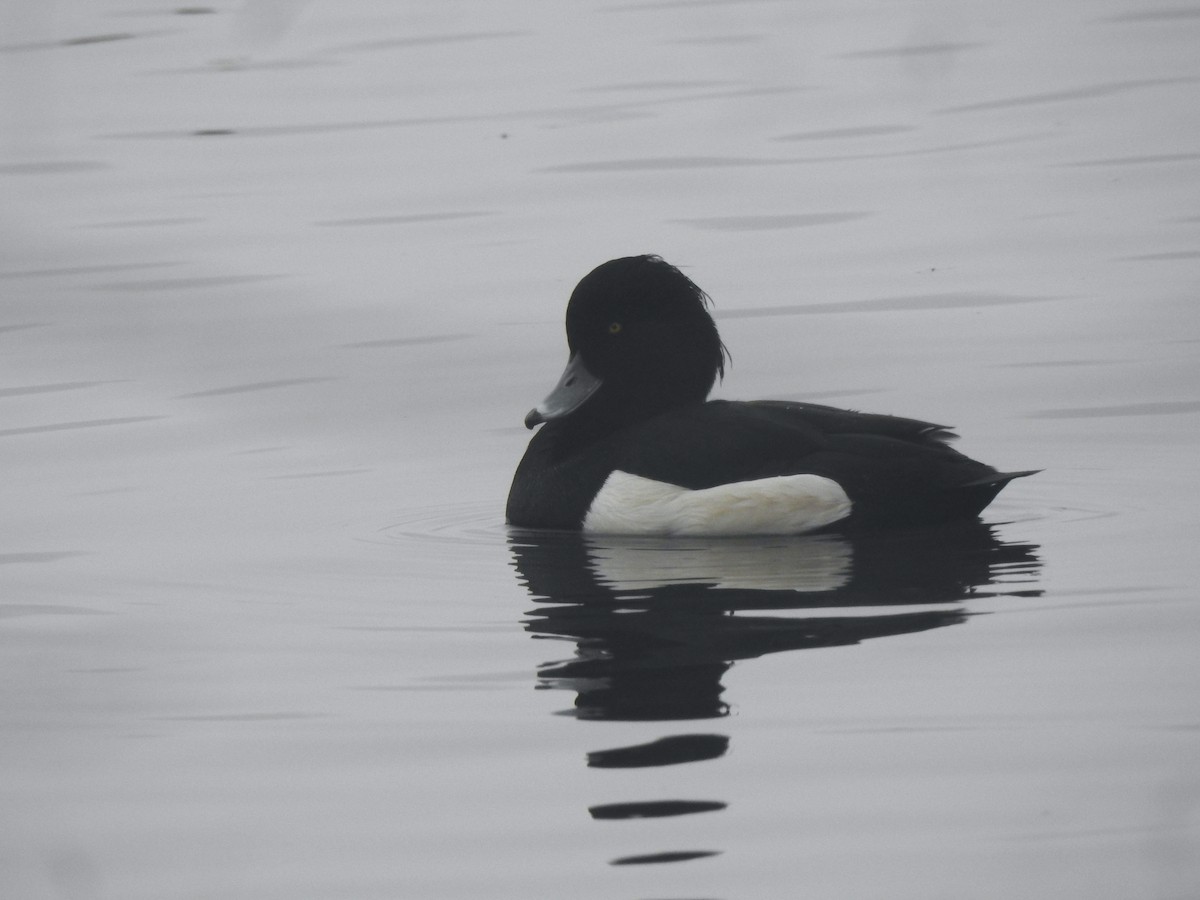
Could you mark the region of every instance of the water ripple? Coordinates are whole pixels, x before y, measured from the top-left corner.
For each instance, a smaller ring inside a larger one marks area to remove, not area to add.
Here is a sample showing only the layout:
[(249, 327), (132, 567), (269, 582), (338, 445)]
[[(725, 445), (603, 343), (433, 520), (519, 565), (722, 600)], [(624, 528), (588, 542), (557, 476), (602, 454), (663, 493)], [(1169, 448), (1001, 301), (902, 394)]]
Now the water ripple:
[(1120, 23), (1171, 22), (1194, 19), (1200, 19), (1200, 7), (1174, 7), (1146, 9), (1141, 11), (1118, 14), (1101, 18), (1095, 21)]
[(1007, 295), (978, 292), (913, 295), (797, 305), (744, 308), (716, 312), (716, 318), (723, 319), (752, 318), (794, 315), (840, 313), (913, 311), (1003, 306), (1054, 301), (1064, 297), (1027, 295)]
[(840, 54), (839, 58), (850, 59), (908, 57), (953, 54), (968, 50), (983, 48), (990, 45), (980, 42), (945, 42), (937, 43), (910, 45), (906, 45), (851, 52)]
[(470, 333), (450, 333), (448, 334), (413, 337), (375, 339), (338, 345), (343, 349), (366, 349), (415, 346), (456, 342), (476, 337)]
[(341, 44), (326, 48), (325, 52), (335, 53), (385, 51), (397, 49), (437, 46), (477, 41), (518, 38), (536, 36), (536, 32), (528, 31), (507, 30), (452, 33), (424, 35), (413, 37), (398, 37), (369, 41)]
[(238, 276), (197, 276), (139, 281), (114, 282), (94, 285), (92, 289), (131, 292), (149, 292), (183, 290), (202, 288), (224, 287), (255, 283), (285, 277), (280, 275), (242, 275)]
[(772, 166), (794, 164), (795, 160), (740, 157), (697, 156), (675, 156), (671, 157), (644, 157), (565, 164), (540, 168), (535, 172), (560, 174), (568, 173), (621, 172), (644, 171), (682, 170), (710, 168), (730, 168)]
[(189, 399), (236, 394), (288, 387), (306, 384), (327, 382), (337, 380), (334, 377), (311, 377), (288, 379), (282, 379), (242, 384), (212, 389), (180, 395), (180, 399)]
[(1151, 154), (1095, 159), (1061, 163), (1056, 163), (1054, 167), (1102, 167), (1158, 164), (1167, 163), (1190, 162), (1200, 160), (1200, 152), (1185, 152), (1166, 154)]
[(891, 135), (911, 132), (917, 129), (911, 126), (895, 125), (875, 125), (799, 132), (776, 136), (773, 140), (780, 141), (837, 140)]
[(875, 213), (866, 211), (850, 211), (844, 212), (801, 214), (737, 216), (723, 216), (702, 218), (667, 220), (673, 224), (687, 225), (704, 230), (729, 231), (752, 231), (785, 229), (837, 224), (867, 218)]
[(448, 212), (399, 215), (390, 215), (319, 221), (314, 224), (320, 226), (368, 226), (402, 224), (421, 224), (433, 222), (452, 221), (496, 215), (495, 211), (466, 211), (462, 212)]
[[(22, 552), (0, 553), (0, 565), (27, 563), (48, 563), (70, 558), (87, 555), (85, 551), (41, 551), (39, 552)], [(43, 607), (34, 607), (38, 609), (43, 609)]]
[(82, 616), (93, 615), (107, 615), (101, 611), (87, 608), (58, 604), (0, 604), (0, 619), (28, 618), (33, 616), (52, 615)]
[(1075, 88), (1021, 95), (937, 109), (934, 114), (950, 114), (1005, 109), (1107, 97), (1133, 91), (1159, 87), (1194, 83), (1200, 79), (1194, 76), (1140, 79), (1083, 86)]
[(383, 528), (381, 532), (387, 539), (408, 544), (495, 545), (504, 541), (506, 526), (494, 503), (471, 502), (408, 510), (403, 518)]
[(0, 429), (0, 437), (6, 437), (46, 433), (71, 430), (132, 424), (160, 420), (167, 418), (166, 416), (154, 415), (150, 416), (120, 417), (101, 419), (64, 422), (44, 425), (15, 428)]
[(1191, 260), (1200, 258), (1200, 250), (1187, 250), (1185, 251), (1171, 251), (1130, 256), (1120, 258), (1121, 261), (1164, 261)]
[(0, 280), (100, 274), (172, 267), (181, 264), (177, 262), (154, 262), (152, 263), (123, 263), (56, 267), (48, 268), (16, 270), (0, 272)]
[(1077, 407), (1050, 409), (1028, 414), (1026, 418), (1041, 419), (1065, 419), (1194, 414), (1200, 412), (1200, 401), (1157, 401), (1090, 407)]
[(16, 388), (0, 388), (0, 398), (2, 398), (68, 391), (86, 388), (109, 383), (104, 381), (85, 381), (83, 382), (67, 382), (32, 385)]

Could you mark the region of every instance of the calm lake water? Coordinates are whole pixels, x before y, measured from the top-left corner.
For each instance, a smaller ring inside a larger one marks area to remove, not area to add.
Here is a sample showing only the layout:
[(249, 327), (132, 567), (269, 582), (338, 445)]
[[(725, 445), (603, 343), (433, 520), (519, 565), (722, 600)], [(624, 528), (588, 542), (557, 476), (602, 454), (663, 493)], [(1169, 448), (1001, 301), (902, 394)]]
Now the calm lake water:
[[(395, 898), (1194, 898), (1200, 894), (1200, 602), (1196, 595), (1200, 406), (1200, 5), (1116, 0), (945, 2), (266, 2), (214, 5), (8, 0), (0, 10), (0, 897), (83, 900)], [(659, 252), (710, 292), (734, 362), (720, 395), (807, 399), (955, 424), (964, 451), (1004, 469), (1045, 469), (1007, 488), (979, 526), (849, 541), (837, 537), (669, 542), (508, 533), (503, 499), (527, 438), (521, 418), (550, 389), (565, 359), (561, 314), (573, 283), (608, 257)]]

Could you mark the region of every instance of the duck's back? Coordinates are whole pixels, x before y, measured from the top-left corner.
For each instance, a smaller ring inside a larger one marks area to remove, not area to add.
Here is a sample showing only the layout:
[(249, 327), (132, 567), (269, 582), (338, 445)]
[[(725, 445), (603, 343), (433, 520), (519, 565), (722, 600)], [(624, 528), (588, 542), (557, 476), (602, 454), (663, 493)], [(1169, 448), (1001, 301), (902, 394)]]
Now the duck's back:
[[(1026, 473), (1001, 473), (954, 450), (944, 442), (954, 435), (945, 427), (913, 419), (848, 411), (822, 405), (783, 401), (709, 401), (683, 407), (613, 433), (600, 440), (576, 443), (569, 428), (552, 423), (536, 435), (517, 473), (509, 502), (509, 520), (518, 526), (580, 528), (614, 472), (695, 492), (710, 492), (725, 485), (738, 485), (745, 495), (748, 483), (758, 483), (761, 497), (807, 484), (844, 493), (842, 505), (815, 522), (814, 528), (854, 529), (929, 524), (977, 515), (1010, 479)], [(804, 530), (789, 520), (779, 530)], [(806, 482), (789, 476), (817, 476)]]

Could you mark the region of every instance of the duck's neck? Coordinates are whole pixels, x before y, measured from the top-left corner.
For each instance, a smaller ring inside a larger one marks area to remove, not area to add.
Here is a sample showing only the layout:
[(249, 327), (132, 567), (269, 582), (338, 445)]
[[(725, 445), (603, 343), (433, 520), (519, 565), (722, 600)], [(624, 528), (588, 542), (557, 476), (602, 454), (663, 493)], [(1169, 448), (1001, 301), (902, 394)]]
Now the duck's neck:
[(554, 442), (557, 453), (565, 456), (673, 410), (704, 400), (703, 396), (691, 401), (665, 396), (654, 390), (638, 393), (636, 398), (626, 398), (616, 401), (600, 392), (592, 398), (574, 414), (552, 423), (555, 434)]

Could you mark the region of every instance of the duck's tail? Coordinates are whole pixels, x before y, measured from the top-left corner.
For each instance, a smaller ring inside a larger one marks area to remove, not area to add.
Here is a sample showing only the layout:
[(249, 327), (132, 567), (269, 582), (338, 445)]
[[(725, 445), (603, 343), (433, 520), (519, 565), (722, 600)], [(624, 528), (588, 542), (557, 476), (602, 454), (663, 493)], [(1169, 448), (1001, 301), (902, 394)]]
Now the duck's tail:
[(1011, 481), (1020, 478), (1035, 475), (1044, 470), (1038, 469), (1036, 470), (1026, 470), (1011, 472), (994, 472), (963, 484), (962, 487), (987, 487), (994, 486), (997, 492)]
[(972, 481), (967, 481), (964, 487), (983, 487), (987, 485), (995, 485), (997, 491), (1010, 481), (1032, 475), (1037, 475), (1043, 469), (1025, 469), (1024, 472), (995, 472)]
[(993, 472), (968, 482), (961, 484), (955, 493), (963, 501), (969, 514), (978, 515), (1011, 480), (1036, 474), (1043, 470), (1024, 470), (1012, 472)]

